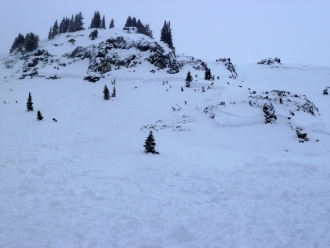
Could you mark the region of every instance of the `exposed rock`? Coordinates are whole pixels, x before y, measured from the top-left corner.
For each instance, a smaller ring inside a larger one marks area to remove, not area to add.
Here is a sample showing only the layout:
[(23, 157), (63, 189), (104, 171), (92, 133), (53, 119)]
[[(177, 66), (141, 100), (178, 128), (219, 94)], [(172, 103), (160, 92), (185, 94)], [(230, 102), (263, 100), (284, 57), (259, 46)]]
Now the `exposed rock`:
[(84, 78), (84, 80), (88, 80), (89, 82), (93, 82), (94, 83), (98, 81), (99, 81), (100, 77), (96, 76), (88, 76)]
[(257, 64), (263, 64), (270, 65), (276, 63), (280, 64), (281, 60), (280, 62), (280, 58), (275, 57), (273, 60), (273, 58), (269, 58), (260, 60)]
[(275, 114), (275, 110), (274, 107), (271, 102), (266, 102), (263, 107), (263, 112), (265, 113), (264, 117), (265, 115), (265, 121), (266, 125), (268, 123), (275, 123), (275, 122), (277, 118)]
[(235, 79), (239, 76), (238, 75), (236, 71), (235, 67), (231, 62), (230, 58), (220, 58), (215, 60), (217, 61), (215, 62), (220, 62), (224, 63), (225, 67), (231, 72), (231, 76), (229, 78)]

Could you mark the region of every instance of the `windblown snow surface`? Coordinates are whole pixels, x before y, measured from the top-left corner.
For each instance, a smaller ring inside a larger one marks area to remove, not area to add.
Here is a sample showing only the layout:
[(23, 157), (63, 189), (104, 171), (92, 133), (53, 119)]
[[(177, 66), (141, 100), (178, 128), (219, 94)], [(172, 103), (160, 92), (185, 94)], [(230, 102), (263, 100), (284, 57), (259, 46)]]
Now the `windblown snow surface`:
[[(216, 80), (206, 82), (203, 70), (195, 70), (189, 65), (183, 66), (179, 73), (171, 75), (147, 62), (133, 68), (113, 69), (94, 84), (82, 79), (87, 76), (88, 58), (58, 69), (52, 64), (39, 69), (39, 75), (61, 77), (55, 81), (39, 77), (19, 79), (22, 74), (20, 61), (10, 70), (1, 65), (0, 74), (0, 112), (1, 116), (0, 143), (0, 247), (126, 247), (150, 248), (273, 247), (330, 247), (330, 96), (321, 94), (325, 87), (330, 87), (330, 68), (310, 65), (288, 65), (284, 63), (273, 65), (245, 64), (236, 66), (238, 79), (228, 78), (231, 74), (221, 63), (213, 62), (207, 63)], [(273, 90), (280, 90), (307, 97), (318, 109), (313, 115), (295, 109), (293, 102), (273, 102), (277, 118), (274, 124), (266, 124), (262, 106), (264, 100), (249, 97)], [(75, 47), (95, 44), (117, 33), (137, 40), (139, 35), (122, 33), (121, 29), (99, 30), (99, 37), (91, 42), (88, 37), (90, 30), (79, 32), (85, 36), (77, 36), (75, 46), (67, 42), (68, 38), (63, 34), (51, 41), (41, 41), (39, 46), (65, 61), (64, 53), (71, 52)], [(151, 130), (154, 135), (158, 154), (145, 154), (143, 144)], [(111, 93), (116, 86), (117, 96), (108, 101), (103, 100), (103, 88), (106, 83)], [(306, 134), (310, 141), (300, 143), (295, 130), (297, 126)], [(34, 111), (26, 112), (26, 104), (29, 91), (32, 96)], [(190, 88), (185, 88), (185, 78), (189, 69), (194, 78)], [(38, 109), (45, 118), (41, 121), (36, 120)], [(54, 47), (55, 42), (64, 44)], [(110, 84), (116, 78), (116, 85)], [(250, 107), (249, 100), (255, 102)]]

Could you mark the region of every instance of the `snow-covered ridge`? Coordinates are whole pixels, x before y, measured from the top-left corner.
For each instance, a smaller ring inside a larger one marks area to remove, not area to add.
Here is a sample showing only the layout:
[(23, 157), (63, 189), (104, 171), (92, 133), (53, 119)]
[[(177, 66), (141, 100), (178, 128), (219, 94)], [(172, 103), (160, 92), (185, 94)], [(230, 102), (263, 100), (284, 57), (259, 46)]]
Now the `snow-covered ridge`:
[(117, 70), (122, 67), (129, 68), (135, 67), (147, 62), (151, 64), (156, 68), (150, 72), (155, 72), (155, 70), (165, 69), (168, 74), (177, 74), (185, 64), (193, 65), (196, 70), (205, 69), (206, 63), (200, 60), (190, 56), (176, 56), (175, 52), (167, 47), (165, 43), (156, 41), (145, 35), (127, 32), (119, 29), (114, 30), (103, 30), (99, 31), (99, 36), (95, 39), (91, 40), (87, 37), (90, 30), (81, 31), (74, 34), (62, 34), (55, 37), (57, 38), (47, 41), (42, 41), (39, 50), (28, 53), (22, 54), (18, 52), (14, 52), (3, 59), (3, 65), (8, 69), (12, 69), (19, 61), (23, 61), (23, 65), (17, 68), (22, 74), (21, 78), (29, 76), (43, 75), (42, 68), (53, 67), (59, 68), (71, 65), (80, 60), (90, 60), (87, 69), (86, 67), (87, 74), (102, 76), (113, 69)]

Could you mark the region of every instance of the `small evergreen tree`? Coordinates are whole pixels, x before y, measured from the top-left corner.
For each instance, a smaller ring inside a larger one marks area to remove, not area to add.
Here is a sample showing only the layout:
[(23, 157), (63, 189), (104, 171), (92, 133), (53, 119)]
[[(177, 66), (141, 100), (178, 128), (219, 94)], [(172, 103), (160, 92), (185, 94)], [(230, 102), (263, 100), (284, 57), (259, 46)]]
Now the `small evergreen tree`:
[(113, 92), (111, 96), (114, 97), (116, 97), (116, 89), (114, 85), (113, 90)]
[(31, 105), (33, 105), (31, 93), (29, 91), (29, 97), (28, 98), (26, 106), (27, 104), (27, 111), (33, 111), (33, 106)]
[(79, 31), (84, 30), (83, 23), (84, 25), (83, 20), (84, 19), (81, 13), (80, 11), (79, 14), (76, 14), (74, 22), (74, 32), (77, 31)]
[(75, 28), (74, 17), (72, 14), (71, 20), (70, 18), (69, 25), (68, 32), (74, 32)]
[(58, 36), (58, 32), (59, 28), (58, 25), (57, 20), (56, 20), (52, 29), (52, 38), (54, 38), (57, 34)]
[(191, 75), (190, 71), (188, 71), (185, 81), (186, 81), (186, 87), (190, 87), (190, 85), (193, 79)]
[(136, 27), (137, 25), (137, 21), (135, 17), (133, 17), (132, 20), (131, 25), (132, 27)]
[(38, 111), (37, 114), (37, 118), (40, 122), (44, 117), (42, 115), (40, 111)]
[(212, 78), (211, 70), (208, 68), (206, 68), (205, 73), (205, 78), (204, 76), (205, 80), (211, 80)]
[(105, 16), (103, 15), (101, 26), (102, 29), (106, 29), (105, 22)]
[(112, 18), (110, 24), (109, 29), (114, 28), (114, 20)]
[(126, 22), (125, 27), (132, 27), (132, 20), (130, 16), (129, 16)]
[(53, 38), (52, 33), (52, 27), (51, 27), (49, 32), (48, 35), (48, 40), (52, 39)]
[(150, 131), (149, 135), (145, 141), (144, 148), (145, 148), (145, 152), (148, 153), (158, 154), (160, 153), (156, 151), (155, 148), (156, 145), (155, 140), (153, 136), (152, 131)]
[(107, 87), (107, 86), (106, 84), (103, 91), (104, 95), (104, 97), (103, 95), (104, 100), (109, 100), (110, 99), (110, 95), (109, 91)]
[(22, 49), (24, 46), (24, 42), (25, 38), (24, 37), (20, 32), (17, 37), (15, 39), (12, 46), (11, 45), (10, 53), (11, 53), (15, 50), (17, 49), (18, 51), (22, 51)]

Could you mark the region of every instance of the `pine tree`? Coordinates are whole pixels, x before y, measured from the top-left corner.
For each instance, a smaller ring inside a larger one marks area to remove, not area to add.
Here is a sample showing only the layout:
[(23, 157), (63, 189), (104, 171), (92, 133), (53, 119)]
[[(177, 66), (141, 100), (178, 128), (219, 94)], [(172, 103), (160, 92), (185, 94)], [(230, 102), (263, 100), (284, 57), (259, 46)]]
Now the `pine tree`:
[(44, 117), (42, 115), (40, 111), (38, 111), (37, 114), (37, 118), (40, 122)]
[(110, 24), (109, 29), (114, 28), (114, 20), (112, 18)]
[(153, 38), (153, 34), (151, 28), (150, 30), (149, 24), (146, 24), (144, 27), (144, 32), (142, 33), (150, 37), (151, 38)]
[(173, 45), (172, 36), (172, 32), (170, 26), (170, 22), (168, 22), (168, 26), (167, 31), (168, 32), (167, 39), (167, 43), (169, 47), (170, 48), (174, 50), (175, 49)]
[(72, 14), (71, 20), (70, 18), (69, 25), (68, 32), (74, 32), (74, 27), (75, 29), (74, 25), (75, 27), (74, 22), (74, 17)]
[(22, 49), (24, 46), (24, 42), (25, 38), (24, 37), (20, 32), (17, 37), (15, 39), (11, 47), (10, 52), (11, 53), (15, 50), (17, 49), (18, 51), (22, 51)]
[(109, 100), (110, 99), (110, 95), (109, 91), (107, 87), (107, 85), (106, 84), (103, 91), (104, 95), (104, 98), (103, 96), (104, 100)]
[(133, 17), (132, 20), (131, 26), (133, 27), (137, 27), (137, 21), (135, 17)]
[(125, 27), (131, 27), (132, 25), (132, 20), (130, 16), (129, 16), (126, 22)]
[(33, 105), (31, 93), (29, 91), (29, 97), (28, 98), (26, 106), (27, 104), (27, 111), (33, 111), (33, 106), (31, 105)]
[(58, 36), (58, 29), (59, 29), (58, 25), (57, 20), (56, 20), (52, 29), (52, 35), (53, 39), (57, 34)]
[(155, 140), (153, 136), (152, 131), (150, 131), (149, 135), (145, 141), (144, 148), (145, 148), (145, 152), (148, 153), (158, 154), (160, 153), (156, 151), (155, 148), (156, 145)]
[(162, 29), (161, 30), (161, 35), (160, 40), (167, 44), (169, 47), (170, 48), (174, 50), (175, 49), (173, 45), (172, 36), (170, 25), (170, 22), (166, 23), (166, 21), (165, 21)]
[(94, 17), (93, 17), (90, 25), (89, 28), (90, 29), (94, 28), (95, 24), (94, 23)]
[[(96, 12), (95, 10), (94, 15), (91, 22), (90, 29), (95, 28), (102, 28), (102, 23), (101, 19), (100, 14), (97, 10)], [(104, 26), (105, 28), (105, 25)]]
[(116, 89), (114, 85), (113, 90), (113, 92), (111, 96), (114, 97), (116, 97)]
[(27, 52), (30, 52), (38, 48), (39, 36), (34, 34), (34, 33), (31, 32), (31, 33), (26, 34), (24, 41), (24, 47)]
[(105, 22), (105, 16), (103, 15), (101, 26), (102, 29), (106, 29)]
[(141, 21), (140, 20), (139, 18), (136, 25), (138, 32), (139, 33), (143, 33), (144, 29), (144, 27)]
[(207, 67), (205, 71), (205, 75), (204, 79), (207, 80), (211, 80), (212, 78), (211, 70), (208, 68)]
[(193, 77), (191, 75), (190, 71), (188, 71), (185, 81), (186, 81), (186, 87), (190, 87), (191, 81), (192, 83)]
[(81, 13), (80, 11), (79, 14), (76, 14), (74, 22), (74, 32), (84, 30), (83, 23), (84, 25), (83, 20), (84, 19)]
[(48, 35), (48, 40), (52, 39), (53, 38), (52, 33), (52, 27), (51, 27), (49, 32)]

